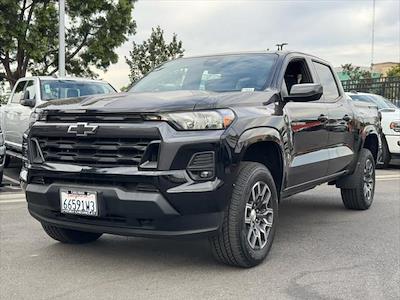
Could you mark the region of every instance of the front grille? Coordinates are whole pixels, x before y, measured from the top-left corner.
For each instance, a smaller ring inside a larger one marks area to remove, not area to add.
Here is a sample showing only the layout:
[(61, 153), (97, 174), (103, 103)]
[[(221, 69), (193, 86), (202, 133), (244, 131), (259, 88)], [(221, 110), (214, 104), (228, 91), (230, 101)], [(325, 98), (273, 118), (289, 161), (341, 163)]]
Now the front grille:
[(46, 162), (54, 162), (79, 164), (92, 166), (135, 166), (139, 164), (148, 145), (153, 139), (141, 138), (103, 138), (81, 137), (37, 137), (36, 139)]
[(134, 123), (143, 122), (143, 119), (140, 114), (114, 114), (110, 113), (96, 114), (91, 113), (77, 114), (78, 113), (71, 114), (67, 114), (48, 115), (46, 119), (47, 122), (91, 122), (124, 123)]

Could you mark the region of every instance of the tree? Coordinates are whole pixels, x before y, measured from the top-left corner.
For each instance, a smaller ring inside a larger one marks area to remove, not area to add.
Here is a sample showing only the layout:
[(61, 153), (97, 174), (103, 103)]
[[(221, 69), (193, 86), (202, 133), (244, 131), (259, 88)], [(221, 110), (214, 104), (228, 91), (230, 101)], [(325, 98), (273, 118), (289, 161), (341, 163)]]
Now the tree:
[(152, 28), (152, 32), (149, 38), (140, 44), (133, 42), (133, 48), (129, 53), (130, 58), (125, 57), (127, 63), (130, 69), (130, 73), (129, 77), (132, 83), (134, 83), (140, 79), (151, 70), (162, 63), (175, 58), (182, 57), (185, 50), (182, 47), (182, 41), (178, 41), (177, 36), (174, 32), (172, 40), (168, 45), (164, 38), (164, 32), (158, 25), (156, 28)]
[(398, 65), (393, 66), (387, 71), (386, 76), (391, 77), (397, 76), (400, 77), (400, 64), (396, 64)]
[[(58, 72), (58, 0), (0, 0), (0, 61), (4, 71), (0, 69), (1, 76), (13, 86), (18, 79), (25, 76), (28, 70), (34, 75), (51, 75)], [(136, 24), (131, 15), (136, 0), (66, 0), (66, 71), (70, 74), (80, 76), (97, 77), (90, 66), (94, 66), (99, 69), (106, 70), (110, 64), (118, 62), (118, 57), (114, 50), (127, 40), (127, 35), (135, 33)]]
[(344, 74), (348, 75), (351, 80), (357, 80), (365, 78), (371, 78), (371, 72), (363, 70), (361, 70), (361, 68), (357, 66), (357, 67), (354, 66), (350, 63), (349, 63), (341, 66)]

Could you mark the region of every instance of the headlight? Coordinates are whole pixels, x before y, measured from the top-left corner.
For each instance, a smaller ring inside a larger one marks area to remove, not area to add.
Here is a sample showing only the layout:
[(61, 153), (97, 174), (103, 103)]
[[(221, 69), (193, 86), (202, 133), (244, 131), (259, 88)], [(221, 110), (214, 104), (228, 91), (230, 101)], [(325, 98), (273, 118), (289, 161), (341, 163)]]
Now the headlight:
[(400, 121), (393, 121), (395, 122), (391, 122), (390, 125), (390, 129), (391, 129), (397, 132), (400, 132)]
[(181, 130), (213, 130), (224, 129), (228, 127), (233, 121), (235, 117), (234, 113), (229, 109), (221, 109), (219, 110), (199, 111), (191, 112), (187, 112), (169, 113), (161, 114), (157, 116), (146, 116), (146, 120), (163, 120), (168, 122), (172, 124), (176, 129)]
[(29, 121), (29, 128), (37, 121), (46, 120), (46, 117), (42, 110), (35, 110), (30, 114)]

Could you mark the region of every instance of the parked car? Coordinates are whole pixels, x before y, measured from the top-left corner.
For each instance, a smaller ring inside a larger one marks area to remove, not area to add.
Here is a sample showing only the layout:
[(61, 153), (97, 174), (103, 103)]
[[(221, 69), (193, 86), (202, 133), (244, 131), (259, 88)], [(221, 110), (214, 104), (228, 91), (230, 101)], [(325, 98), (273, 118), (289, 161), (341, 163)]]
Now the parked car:
[(0, 184), (2, 183), (3, 175), (4, 166), (5, 162), (6, 152), (5, 148), (3, 135), (2, 130), (0, 125)]
[(380, 112), (382, 117), (381, 122), (383, 137), (382, 138), (382, 158), (383, 168), (387, 168), (392, 158), (400, 158), (400, 109), (382, 96), (368, 93), (363, 93), (353, 92), (347, 94), (354, 100), (375, 104), (378, 108)]
[(284, 198), (328, 182), (340, 188), (344, 206), (349, 209), (366, 210), (372, 204), (375, 186), (375, 163), (380, 151), (379, 118), (376, 106), (352, 101), (345, 93), (330, 64), (318, 57), (296, 52), (261, 52), (182, 58), (168, 62), (151, 72), (130, 89), (129, 93), (50, 102), (36, 108), (37, 120), (28, 132), (26, 143), (29, 161), (21, 172), (30, 214), (41, 222), (44, 230), (50, 237), (64, 243), (82, 243), (95, 241), (104, 233), (150, 237), (209, 236), (211, 247), (217, 260), (234, 266), (251, 267), (262, 262), (270, 250), (277, 226), (279, 202)]
[[(9, 98), (7, 104), (0, 108), (0, 118), (7, 149), (7, 156), (21, 158), (23, 132), (24, 133), (28, 128), (31, 121), (32, 123), (31, 114), (35, 107), (40, 105), (57, 99), (86, 97), (90, 95), (115, 93), (116, 91), (111, 85), (104, 81), (81, 78), (59, 77), (61, 78), (42, 76), (35, 77), (27, 77), (19, 79), (15, 85)], [(10, 160), (8, 158), (6, 163)]]

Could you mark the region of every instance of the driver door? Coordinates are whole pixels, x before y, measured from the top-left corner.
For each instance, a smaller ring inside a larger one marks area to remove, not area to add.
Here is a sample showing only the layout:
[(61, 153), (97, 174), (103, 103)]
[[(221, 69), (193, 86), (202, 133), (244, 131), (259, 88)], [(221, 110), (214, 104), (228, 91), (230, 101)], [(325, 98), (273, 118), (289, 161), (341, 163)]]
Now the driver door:
[(19, 149), (18, 146), (18, 138), (20, 130), (19, 131), (20, 113), (21, 113), (20, 106), (20, 101), (23, 96), (26, 83), (25, 79), (16, 83), (16, 85), (13, 90), (11, 98), (8, 104), (4, 108), (4, 135), (7, 146), (15, 149), (15, 148)]
[[(329, 156), (329, 152), (327, 148), (328, 142), (328, 131), (327, 129), (328, 113), (326, 105), (318, 100), (312, 101), (300, 100), (293, 101), (285, 103), (283, 112), (289, 139), (288, 144), (290, 154), (287, 181), (287, 188), (292, 189), (300, 188), (307, 184), (312, 185), (327, 175)], [(310, 65), (306, 58), (295, 58), (289, 62), (285, 72), (283, 86), (282, 95), (290, 95), (290, 89), (294, 84), (311, 83), (317, 82), (314, 75), (311, 71)]]
[[(17, 116), (19, 127), (19, 133), (16, 138), (16, 142), (18, 145), (22, 145), (23, 133), (28, 129), (30, 116), (34, 108), (20, 104), (19, 105), (17, 109), (18, 111), (18, 118)], [(21, 100), (36, 100), (36, 88), (35, 81), (33, 80), (28, 80), (25, 86), (23, 96)]]

